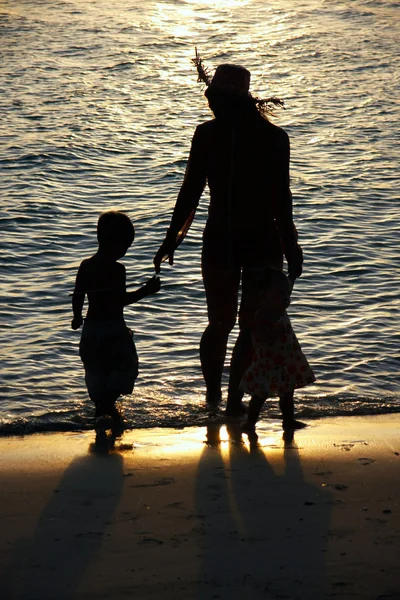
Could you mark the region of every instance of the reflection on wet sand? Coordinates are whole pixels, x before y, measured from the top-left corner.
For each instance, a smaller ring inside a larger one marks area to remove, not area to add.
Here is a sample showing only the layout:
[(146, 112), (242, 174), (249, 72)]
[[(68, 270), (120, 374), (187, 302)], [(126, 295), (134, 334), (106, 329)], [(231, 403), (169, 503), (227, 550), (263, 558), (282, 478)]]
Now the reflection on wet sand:
[[(297, 598), (308, 598), (310, 577), (315, 598), (323, 588), (325, 576), (324, 550), (330, 515), (330, 494), (303, 480), (299, 454), (293, 432), (285, 432), (281, 449), (262, 448), (256, 434), (243, 434), (237, 424), (228, 424), (229, 450), (224, 452), (220, 426), (210, 425), (207, 429), (206, 444), (199, 463), (196, 497), (197, 510), (203, 515), (202, 526), (203, 537), (202, 554), (198, 600), (205, 600), (210, 597), (210, 585), (218, 589), (219, 598), (261, 598), (268, 594), (289, 594), (295, 581), (298, 588)], [(280, 458), (283, 452), (283, 472)]]
[(89, 445), (89, 452), (97, 454), (107, 454), (114, 451), (121, 452), (128, 451), (133, 449), (133, 444), (128, 444), (120, 442), (117, 445), (117, 441), (122, 438), (124, 431), (124, 424), (122, 419), (101, 419), (96, 423), (95, 432), (95, 441)]

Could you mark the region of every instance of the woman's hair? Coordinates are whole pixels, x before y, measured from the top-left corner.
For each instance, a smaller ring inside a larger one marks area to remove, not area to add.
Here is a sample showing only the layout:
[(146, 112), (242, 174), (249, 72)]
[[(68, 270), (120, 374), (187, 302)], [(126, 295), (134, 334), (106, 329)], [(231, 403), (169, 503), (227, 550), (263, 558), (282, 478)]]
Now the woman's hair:
[(196, 67), (199, 83), (204, 83), (207, 87), (205, 95), (208, 100), (210, 108), (214, 114), (216, 118), (229, 118), (241, 116), (252, 116), (259, 117), (260, 115), (269, 122), (268, 115), (274, 116), (274, 108), (279, 107), (284, 108), (284, 102), (280, 99), (275, 97), (271, 97), (264, 99), (252, 96), (249, 90), (251, 73), (247, 69), (240, 65), (226, 63), (219, 65), (212, 77), (209, 70), (204, 64), (196, 48), (195, 49), (195, 58), (191, 59)]
[(101, 214), (98, 220), (97, 229), (97, 236), (99, 244), (104, 245), (111, 245), (117, 243), (126, 244), (129, 248), (135, 237), (135, 229), (129, 217), (124, 213), (116, 211), (109, 211)]
[(265, 99), (258, 98), (253, 96), (249, 93), (238, 93), (230, 90), (226, 90), (211, 86), (206, 89), (204, 94), (208, 100), (210, 108), (214, 114), (216, 118), (231, 117), (240, 115), (252, 117), (262, 117), (269, 122), (269, 116), (274, 116), (274, 107), (284, 107), (284, 102), (277, 98), (273, 97)]
[(263, 273), (258, 282), (258, 287), (260, 291), (264, 291), (273, 286), (274, 285), (278, 285), (283, 282), (288, 285), (290, 285), (289, 279), (284, 272), (275, 269), (267, 268)]
[(250, 94), (240, 94), (231, 91), (211, 86), (205, 90), (205, 95), (209, 103), (209, 106), (216, 118), (233, 117), (240, 115), (251, 116), (258, 116), (258, 111), (254, 100)]

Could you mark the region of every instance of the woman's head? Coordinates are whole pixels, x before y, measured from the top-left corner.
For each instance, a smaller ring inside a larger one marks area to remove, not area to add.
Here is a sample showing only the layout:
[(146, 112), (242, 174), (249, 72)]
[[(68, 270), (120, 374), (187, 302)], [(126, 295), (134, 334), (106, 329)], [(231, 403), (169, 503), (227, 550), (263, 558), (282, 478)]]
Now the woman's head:
[(283, 312), (290, 304), (291, 284), (287, 276), (281, 271), (271, 269), (267, 269), (263, 274), (259, 282), (260, 299), (263, 305), (267, 307), (272, 311)]
[(135, 229), (129, 217), (124, 213), (117, 211), (107, 211), (100, 215), (97, 226), (97, 236), (100, 248), (111, 254), (115, 259), (120, 258), (124, 255), (132, 243), (135, 237)]
[(251, 75), (249, 71), (240, 65), (227, 64), (223, 64), (218, 66), (212, 79), (204, 94), (208, 100), (209, 105), (216, 118), (236, 117), (243, 114), (256, 114), (256, 109), (254, 101), (249, 91)]
[(260, 115), (268, 121), (268, 115), (273, 114), (273, 107), (278, 106), (284, 107), (283, 101), (278, 98), (272, 97), (265, 99), (253, 97), (249, 91), (251, 75), (249, 71), (242, 66), (228, 63), (219, 65), (216, 70), (212, 78), (208, 70), (204, 65), (196, 49), (196, 56), (192, 61), (196, 66), (198, 74), (198, 81), (206, 84), (207, 88), (205, 94), (208, 100), (210, 108), (213, 112), (216, 118), (223, 118), (231, 120), (240, 117), (259, 117)]
[(217, 67), (208, 89), (218, 89), (222, 91), (231, 91), (232, 93), (248, 95), (249, 93), (251, 74), (247, 69), (239, 65), (230, 64), (222, 64)]

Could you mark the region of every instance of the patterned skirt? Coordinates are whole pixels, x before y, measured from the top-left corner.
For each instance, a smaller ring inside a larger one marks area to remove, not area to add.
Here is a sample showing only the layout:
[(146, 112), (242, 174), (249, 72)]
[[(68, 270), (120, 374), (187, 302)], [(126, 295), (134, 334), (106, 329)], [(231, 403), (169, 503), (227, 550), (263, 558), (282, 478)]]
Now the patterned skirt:
[(285, 316), (286, 331), (281, 338), (277, 340), (275, 344), (254, 343), (254, 353), (252, 362), (243, 375), (240, 387), (245, 393), (265, 399), (269, 397), (276, 397), (288, 392), (292, 392), (296, 389), (304, 387), (314, 382), (316, 378), (291, 327), (289, 319)]

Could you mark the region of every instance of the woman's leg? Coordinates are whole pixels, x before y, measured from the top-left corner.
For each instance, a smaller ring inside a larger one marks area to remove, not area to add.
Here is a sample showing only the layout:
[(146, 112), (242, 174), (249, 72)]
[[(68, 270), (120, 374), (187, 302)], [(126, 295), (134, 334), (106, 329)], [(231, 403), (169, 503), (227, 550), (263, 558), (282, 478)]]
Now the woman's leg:
[(242, 403), (243, 393), (240, 388), (240, 384), (244, 373), (250, 364), (252, 357), (252, 349), (251, 328), (240, 329), (239, 334), (234, 346), (231, 359), (229, 381), (227, 406), (226, 408), (227, 414), (232, 416), (244, 414), (245, 409)]
[(265, 267), (250, 268), (245, 266), (242, 273), (242, 290), (240, 307), (239, 312), (239, 325), (240, 331), (232, 353), (228, 391), (227, 412), (231, 416), (243, 414), (245, 410), (242, 404), (243, 393), (240, 389), (240, 383), (244, 373), (250, 364), (252, 357), (252, 343), (251, 334), (254, 315), (257, 309), (259, 301), (258, 283), (261, 276), (265, 269)]
[(207, 401), (212, 403), (221, 401), (221, 382), (226, 352), (226, 348), (229, 335), (235, 324), (238, 304), (238, 291), (240, 279), (240, 269), (216, 269), (203, 264), (202, 270), (207, 302), (209, 324), (203, 334), (200, 344), (200, 359), (207, 392)]

